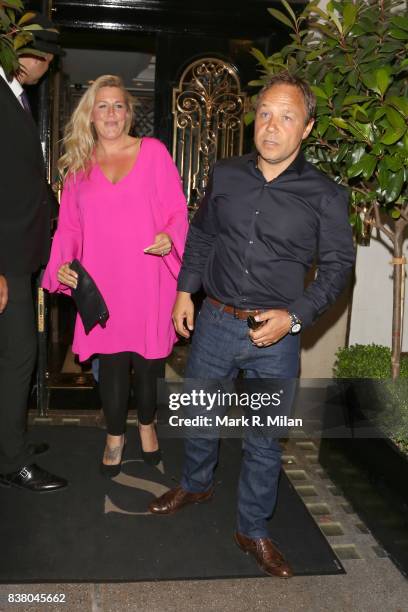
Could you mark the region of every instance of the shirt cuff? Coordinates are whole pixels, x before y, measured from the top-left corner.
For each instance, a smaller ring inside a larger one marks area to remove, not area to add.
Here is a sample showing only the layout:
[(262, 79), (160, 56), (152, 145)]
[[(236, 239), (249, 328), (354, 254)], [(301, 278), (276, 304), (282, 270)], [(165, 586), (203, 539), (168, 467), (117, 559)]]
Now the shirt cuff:
[(201, 279), (201, 275), (196, 273), (185, 270), (182, 269), (178, 277), (177, 290), (185, 292), (192, 294), (200, 290), (202, 283)]
[(307, 300), (303, 297), (301, 297), (287, 306), (288, 312), (293, 313), (301, 320), (303, 329), (311, 325), (314, 321), (316, 317), (316, 310), (314, 306)]

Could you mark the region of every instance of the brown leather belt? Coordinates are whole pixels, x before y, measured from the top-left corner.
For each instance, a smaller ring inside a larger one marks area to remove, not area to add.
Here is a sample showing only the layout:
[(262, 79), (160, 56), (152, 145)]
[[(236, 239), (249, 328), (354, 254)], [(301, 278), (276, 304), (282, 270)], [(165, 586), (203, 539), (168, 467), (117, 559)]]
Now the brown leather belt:
[(246, 320), (250, 316), (254, 316), (261, 313), (267, 309), (261, 309), (247, 310), (239, 309), (233, 306), (226, 305), (216, 299), (211, 297), (207, 297), (208, 301), (214, 305), (220, 308), (222, 307), (224, 312), (233, 315), (235, 319)]

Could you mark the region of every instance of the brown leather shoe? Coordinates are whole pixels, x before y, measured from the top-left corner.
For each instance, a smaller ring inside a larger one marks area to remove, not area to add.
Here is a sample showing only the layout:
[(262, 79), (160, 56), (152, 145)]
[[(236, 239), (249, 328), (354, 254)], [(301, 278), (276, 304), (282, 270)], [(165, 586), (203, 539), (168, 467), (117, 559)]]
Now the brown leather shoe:
[(189, 504), (194, 504), (203, 503), (211, 500), (214, 491), (212, 486), (208, 491), (201, 493), (192, 493), (184, 490), (180, 485), (175, 488), (171, 489), (153, 501), (148, 508), (151, 513), (158, 514), (172, 514), (178, 511), (183, 507)]
[(234, 538), (238, 546), (246, 553), (252, 554), (255, 558), (260, 568), (269, 575), (284, 578), (289, 578), (293, 576), (293, 571), (280, 552), (273, 544), (269, 538), (250, 538), (240, 533), (236, 532)]

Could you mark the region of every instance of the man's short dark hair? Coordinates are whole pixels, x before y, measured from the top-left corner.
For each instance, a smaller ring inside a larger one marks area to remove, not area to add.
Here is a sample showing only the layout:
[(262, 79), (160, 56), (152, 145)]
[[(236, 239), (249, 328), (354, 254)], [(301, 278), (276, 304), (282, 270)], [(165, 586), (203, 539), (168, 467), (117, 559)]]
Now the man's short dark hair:
[(305, 80), (295, 76), (286, 71), (282, 71), (272, 76), (259, 92), (256, 103), (256, 107), (257, 109), (264, 93), (275, 85), (284, 84), (290, 85), (296, 87), (302, 93), (307, 114), (306, 123), (307, 123), (314, 118), (316, 109), (316, 98), (309, 85)]

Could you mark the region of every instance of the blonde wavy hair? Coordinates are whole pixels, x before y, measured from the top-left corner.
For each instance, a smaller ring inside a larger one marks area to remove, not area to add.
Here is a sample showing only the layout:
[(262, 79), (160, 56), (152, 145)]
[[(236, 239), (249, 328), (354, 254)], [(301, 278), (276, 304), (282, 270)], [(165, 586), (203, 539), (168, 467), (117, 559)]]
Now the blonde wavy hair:
[(97, 78), (87, 90), (82, 97), (79, 103), (65, 129), (63, 141), (64, 154), (60, 158), (58, 162), (58, 169), (63, 179), (68, 174), (75, 174), (79, 171), (89, 172), (91, 164), (92, 157), (97, 140), (97, 135), (91, 120), (91, 116), (97, 94), (100, 89), (106, 87), (113, 87), (118, 88), (123, 92), (127, 111), (125, 127), (125, 132), (129, 133), (134, 117), (134, 105), (132, 97), (125, 87), (121, 78), (113, 75), (104, 75)]

